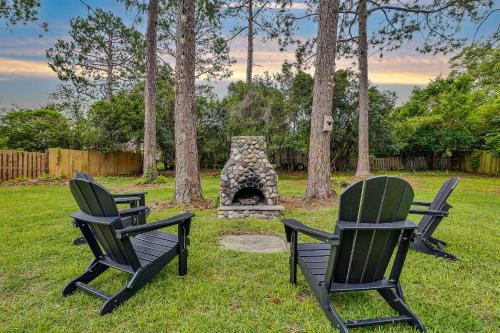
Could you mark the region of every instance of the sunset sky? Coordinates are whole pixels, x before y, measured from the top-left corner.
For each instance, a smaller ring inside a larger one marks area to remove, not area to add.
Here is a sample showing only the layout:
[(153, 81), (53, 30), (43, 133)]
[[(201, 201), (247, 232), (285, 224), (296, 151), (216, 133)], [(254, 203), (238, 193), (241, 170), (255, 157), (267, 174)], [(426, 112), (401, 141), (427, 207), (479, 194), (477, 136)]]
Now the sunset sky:
[[(35, 25), (10, 27), (10, 30), (0, 27), (0, 106), (16, 105), (20, 107), (30, 107), (42, 105), (47, 101), (47, 94), (55, 88), (59, 82), (55, 74), (48, 68), (45, 56), (45, 50), (53, 45), (58, 38), (68, 38), (69, 18), (88, 15), (87, 9), (79, 0), (42, 0), (42, 7), (40, 11), (40, 22), (48, 22), (50, 31), (39, 38), (40, 29)], [(451, 55), (421, 55), (414, 50), (420, 41), (416, 40), (402, 49), (386, 55), (381, 59), (376, 55), (369, 58), (369, 80), (383, 89), (390, 89), (396, 91), (400, 103), (407, 99), (414, 85), (425, 85), (432, 79), (448, 72), (448, 60)], [(254, 73), (259, 74), (268, 71), (272, 73), (280, 71), (284, 59), (294, 60), (293, 50), (279, 52), (276, 42), (270, 41), (264, 43), (258, 38), (255, 43), (255, 64)], [(246, 43), (246, 34), (231, 41), (231, 54), (238, 62), (231, 67), (234, 73), (230, 79), (213, 83), (220, 96), (225, 94), (227, 84), (232, 80), (245, 79)], [(93, 8), (101, 7), (121, 16), (127, 24), (131, 24), (133, 14), (124, 12), (123, 5), (114, 0), (87, 0)], [(305, 38), (316, 35), (316, 23), (308, 22), (300, 26), (299, 36)], [(486, 22), (480, 30), (480, 34), (489, 34), (495, 30), (499, 23), (499, 14)], [(341, 59), (338, 63), (338, 69), (352, 66), (351, 61)], [(466, 24), (463, 32), (470, 35), (474, 33), (473, 27)], [(300, 2), (294, 10), (300, 15), (304, 7)], [(144, 31), (144, 25), (137, 27), (140, 31)], [(372, 26), (377, 23), (372, 21)]]

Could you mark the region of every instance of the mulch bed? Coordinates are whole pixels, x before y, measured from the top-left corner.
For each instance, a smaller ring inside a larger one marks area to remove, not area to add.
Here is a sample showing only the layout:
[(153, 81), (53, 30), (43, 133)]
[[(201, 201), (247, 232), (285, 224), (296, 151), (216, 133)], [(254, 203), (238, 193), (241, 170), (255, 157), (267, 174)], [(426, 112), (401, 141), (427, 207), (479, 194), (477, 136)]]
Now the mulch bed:
[(302, 196), (280, 196), (280, 203), (284, 206), (286, 210), (297, 210), (295, 209), (304, 210), (314, 210), (320, 208), (329, 208), (338, 205), (338, 196), (334, 193), (329, 199), (319, 201), (317, 200), (311, 202), (305, 201)]
[[(206, 210), (216, 208), (213, 201), (208, 199), (199, 200), (193, 201), (189, 204), (184, 206), (185, 209)], [(151, 209), (151, 211), (156, 212), (160, 211), (164, 209), (174, 208), (180, 206), (173, 200), (168, 200), (164, 201), (158, 201), (148, 202), (147, 204)]]

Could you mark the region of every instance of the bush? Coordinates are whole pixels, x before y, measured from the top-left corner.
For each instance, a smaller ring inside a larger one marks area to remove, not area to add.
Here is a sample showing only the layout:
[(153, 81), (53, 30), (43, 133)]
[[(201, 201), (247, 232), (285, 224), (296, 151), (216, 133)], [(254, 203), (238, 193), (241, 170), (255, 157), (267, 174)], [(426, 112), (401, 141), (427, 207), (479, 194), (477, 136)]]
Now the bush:
[(157, 179), (149, 179), (146, 177), (142, 177), (138, 178), (136, 182), (134, 182), (138, 185), (153, 184), (163, 184), (167, 183), (167, 177), (160, 175), (159, 175), (155, 178)]

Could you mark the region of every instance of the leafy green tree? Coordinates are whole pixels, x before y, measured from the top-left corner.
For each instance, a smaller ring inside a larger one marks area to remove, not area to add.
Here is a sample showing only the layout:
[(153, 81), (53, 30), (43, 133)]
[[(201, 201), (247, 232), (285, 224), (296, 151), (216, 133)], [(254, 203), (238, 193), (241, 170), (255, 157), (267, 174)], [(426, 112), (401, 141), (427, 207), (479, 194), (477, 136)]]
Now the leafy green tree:
[(262, 135), (268, 137), (269, 149), (272, 150), (281, 145), (283, 140), (282, 136), (290, 130), (288, 122), (287, 111), (284, 104), (284, 97), (283, 92), (274, 85), (275, 83), (270, 76), (256, 76), (252, 84), (248, 85), (241, 81), (235, 83), (231, 83), (228, 88), (228, 95), (224, 102), (226, 109), (226, 114), (227, 130), (228, 136), (239, 135)]
[(92, 104), (89, 113), (89, 122), (93, 129), (88, 135), (85, 142), (86, 146), (90, 149), (106, 151), (117, 151), (126, 149), (128, 147), (139, 150), (142, 141), (143, 131), (144, 112), (143, 97), (143, 86), (137, 85), (129, 91), (121, 90), (109, 99), (98, 101)]
[(6, 149), (16, 149), (30, 151), (44, 151), (48, 148), (55, 147), (69, 148), (73, 147), (73, 142), (72, 133), (67, 119), (54, 109), (46, 108), (30, 109), (8, 112), (0, 118), (0, 142)]
[[(358, 76), (353, 72), (349, 70), (338, 70), (335, 75), (334, 94), (334, 103), (332, 112), (333, 122), (333, 128), (331, 142), (331, 155), (335, 165), (345, 169), (345, 164), (352, 157), (357, 150), (358, 125)], [(395, 148), (391, 134), (391, 122), (389, 117), (395, 104), (395, 97), (394, 93), (387, 91), (381, 91), (375, 86), (370, 85), (368, 89), (369, 142), (370, 154), (381, 156), (394, 153)]]
[[(86, 128), (84, 144), (87, 149), (92, 149), (108, 151), (114, 151), (126, 149), (140, 151), (143, 143), (144, 125), (144, 83), (140, 82), (130, 89), (124, 89), (116, 93), (111, 99), (94, 102), (90, 109)], [(174, 145), (173, 134), (173, 110), (175, 99), (175, 94), (170, 69), (161, 66), (157, 78), (156, 106), (158, 119), (156, 126), (157, 145), (162, 152), (162, 157), (165, 163), (171, 165), (173, 160), (173, 149)]]
[(125, 25), (120, 17), (100, 9), (96, 9), (86, 18), (78, 17), (70, 20), (70, 29), (69, 34), (71, 38), (69, 41), (59, 39), (52, 48), (45, 51), (49, 62), (49, 67), (56, 72), (60, 80), (70, 82), (76, 87), (80, 93), (85, 93), (95, 97), (100, 94), (110, 100), (115, 91), (134, 82), (142, 75), (142, 52), (144, 43), (141, 34), (136, 30)]
[[(256, 76), (253, 85), (248, 85), (240, 81), (229, 85), (227, 97), (222, 101), (226, 111), (226, 116), (224, 129), (228, 138), (232, 135), (264, 135), (268, 140), (268, 147), (271, 154), (286, 149), (295, 152), (306, 153), (308, 149), (310, 130), (310, 121), (312, 102), (313, 79), (310, 74), (300, 71), (294, 71), (288, 66), (284, 66), (282, 73), (274, 76)], [(345, 168), (345, 163), (357, 152), (357, 136), (358, 78), (354, 72), (346, 70), (338, 70), (335, 75), (333, 98), (333, 105), (331, 113), (333, 120), (333, 131), (331, 137), (331, 157), (337, 167)], [(369, 92), (370, 142), (371, 154), (381, 156), (396, 153), (398, 148), (392, 136), (392, 125), (391, 113), (395, 103), (395, 95), (391, 92), (378, 90), (375, 86), (369, 86)]]
[[(41, 4), (39, 0), (0, 0), (0, 24), (3, 21), (4, 26), (8, 27), (21, 24), (26, 25), (30, 23), (38, 21), (38, 10)], [(44, 21), (40, 26), (44, 32), (48, 31), (48, 25)]]
[(394, 137), (399, 139), (398, 145), (403, 152), (411, 154), (433, 154), (437, 153), (451, 155), (456, 152), (478, 149), (486, 149), (496, 154), (500, 149), (498, 145), (498, 134), (500, 130), (500, 108), (499, 87), (495, 84), (498, 74), (494, 70), (498, 65), (495, 60), (499, 57), (499, 48), (481, 47), (467, 48), (451, 60), (452, 66), (452, 71), (448, 77), (435, 79), (424, 89), (415, 89), (409, 101), (395, 111), (395, 118)]
[(197, 117), (198, 139), (198, 149), (200, 156), (200, 163), (202, 167), (222, 168), (228, 157), (229, 149), (229, 138), (225, 135), (226, 129), (224, 103), (212, 95), (207, 96), (201, 96), (197, 98)]
[(450, 59), (451, 75), (453, 77), (457, 77), (465, 73), (467, 73), (475, 78), (473, 86), (489, 94), (498, 94), (500, 78), (500, 48), (487, 44), (481, 44), (467, 47)]

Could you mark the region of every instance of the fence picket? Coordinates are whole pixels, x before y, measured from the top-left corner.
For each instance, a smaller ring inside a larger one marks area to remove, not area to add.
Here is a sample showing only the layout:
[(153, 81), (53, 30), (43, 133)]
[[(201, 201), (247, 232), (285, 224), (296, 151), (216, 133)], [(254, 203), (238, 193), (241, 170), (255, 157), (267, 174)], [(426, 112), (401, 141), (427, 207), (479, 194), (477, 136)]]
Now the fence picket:
[[(107, 153), (50, 148), (47, 153), (29, 152), (21, 152), (9, 150), (0, 150), (0, 182), (19, 177), (36, 178), (47, 172), (52, 176), (72, 177), (75, 172), (82, 171), (95, 176), (106, 176), (132, 174), (138, 174), (141, 170), (141, 155), (127, 152), (115, 153)], [(421, 156), (411, 157), (400, 157), (370, 158), (370, 166), (372, 171), (427, 170), (434, 165), (434, 169), (449, 170), (458, 170), (496, 176), (500, 175), (500, 157), (493, 156), (485, 152), (482, 152), (473, 156), (469, 153), (458, 154), (453, 160), (448, 157), (437, 157), (432, 160), (430, 166), (427, 159)], [(355, 170), (357, 163), (357, 159), (353, 158), (348, 161), (342, 163), (351, 170)], [(479, 170), (473, 170), (472, 165), (473, 160), (479, 161)]]

